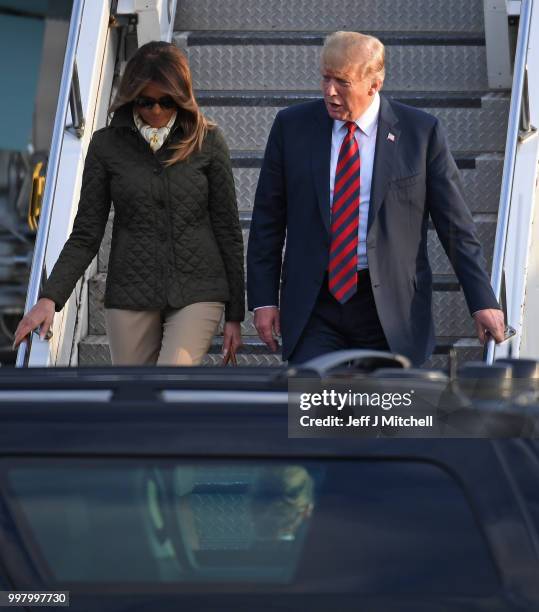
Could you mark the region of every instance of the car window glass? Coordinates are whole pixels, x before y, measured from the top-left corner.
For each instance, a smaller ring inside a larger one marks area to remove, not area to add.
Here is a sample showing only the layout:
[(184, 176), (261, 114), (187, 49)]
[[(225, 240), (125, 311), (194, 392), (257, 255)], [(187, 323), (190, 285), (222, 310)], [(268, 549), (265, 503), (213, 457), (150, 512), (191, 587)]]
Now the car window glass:
[[(3, 528), (10, 523), (19, 541), (30, 554), (35, 571), (54, 584), (70, 582), (120, 584), (180, 583), (186, 588), (218, 592), (232, 588), (241, 592), (259, 589), (380, 593), (488, 593), (500, 587), (481, 525), (462, 490), (449, 474), (437, 465), (418, 461), (230, 461), (82, 460), (62, 462), (42, 459), (3, 461), (0, 465)], [(11, 576), (23, 570), (12, 566)]]

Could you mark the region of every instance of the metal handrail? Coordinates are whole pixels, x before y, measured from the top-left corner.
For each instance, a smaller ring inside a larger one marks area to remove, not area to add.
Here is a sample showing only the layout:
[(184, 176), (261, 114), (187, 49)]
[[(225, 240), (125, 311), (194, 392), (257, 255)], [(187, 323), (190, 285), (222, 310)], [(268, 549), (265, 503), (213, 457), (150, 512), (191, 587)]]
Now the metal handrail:
[[(493, 264), (491, 278), (491, 282), (496, 298), (500, 303), (508, 226), (516, 158), (520, 132), (522, 114), (524, 108), (524, 115), (528, 106), (526, 80), (526, 61), (533, 2), (532, 0), (523, 0), (521, 10), (517, 44), (514, 67), (511, 99), (505, 153), (504, 166), (499, 205), (498, 219), (493, 256)], [(489, 339), (485, 353), (485, 361), (489, 364), (493, 364), (495, 349), (495, 340)]]
[(69, 103), (72, 120), (73, 122), (69, 129), (70, 129), (75, 133), (78, 138), (80, 138), (84, 135), (85, 123), (82, 106), (78, 73), (76, 61), (73, 66), (73, 73), (69, 98)]
[[(74, 0), (59, 93), (58, 102), (54, 125), (41, 215), (35, 244), (31, 271), (25, 308), (25, 314), (35, 305), (39, 297), (45, 264), (45, 252), (48, 239), (50, 226), (60, 158), (68, 108), (81, 22), (85, 0)], [(26, 340), (22, 342), (19, 348), (16, 361), (16, 367), (27, 366), (32, 339), (31, 333)]]
[(528, 82), (528, 67), (527, 64), (525, 68), (523, 98), (520, 120), (519, 135), (519, 141), (521, 144), (537, 134), (537, 128), (531, 124), (530, 117), (529, 95)]

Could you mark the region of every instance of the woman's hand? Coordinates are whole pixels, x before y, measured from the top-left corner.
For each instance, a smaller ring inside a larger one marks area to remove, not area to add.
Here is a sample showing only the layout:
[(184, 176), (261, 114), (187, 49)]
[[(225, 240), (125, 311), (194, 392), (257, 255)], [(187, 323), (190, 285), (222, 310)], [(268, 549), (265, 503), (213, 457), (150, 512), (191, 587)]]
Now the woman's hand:
[(242, 346), (241, 333), (241, 326), (240, 322), (233, 321), (225, 322), (223, 333), (223, 348), (222, 352), (224, 357), (231, 351), (235, 354), (238, 348)]
[(47, 298), (40, 298), (36, 304), (21, 320), (15, 332), (15, 336), (13, 346), (15, 350), (28, 334), (39, 327), (40, 338), (43, 340), (51, 327), (53, 321), (55, 310), (55, 302)]

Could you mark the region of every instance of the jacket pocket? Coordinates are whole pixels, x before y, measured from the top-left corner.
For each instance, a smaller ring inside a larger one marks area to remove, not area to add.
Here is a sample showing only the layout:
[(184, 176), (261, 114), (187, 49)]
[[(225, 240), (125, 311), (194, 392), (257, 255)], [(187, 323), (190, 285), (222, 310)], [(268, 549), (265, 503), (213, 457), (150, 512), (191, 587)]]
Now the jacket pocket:
[(414, 175), (393, 179), (390, 186), (397, 189), (409, 187), (418, 183), (424, 182), (426, 176), (422, 173)]

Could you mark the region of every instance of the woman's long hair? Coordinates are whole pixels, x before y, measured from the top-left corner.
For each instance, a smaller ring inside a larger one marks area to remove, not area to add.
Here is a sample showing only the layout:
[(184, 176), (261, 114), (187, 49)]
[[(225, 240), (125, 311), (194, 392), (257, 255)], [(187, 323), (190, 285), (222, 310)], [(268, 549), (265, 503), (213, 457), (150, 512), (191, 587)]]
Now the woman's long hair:
[(209, 129), (216, 126), (204, 117), (194, 97), (191, 74), (186, 57), (175, 45), (161, 41), (152, 41), (139, 48), (132, 57), (127, 64), (114, 101), (110, 109), (111, 113), (121, 107), (134, 101), (145, 87), (151, 83), (161, 87), (165, 93), (173, 98), (178, 106), (178, 120), (183, 133), (179, 144), (170, 147), (176, 151), (171, 159), (167, 161), (167, 166), (186, 159), (194, 152), (200, 151), (204, 139)]

